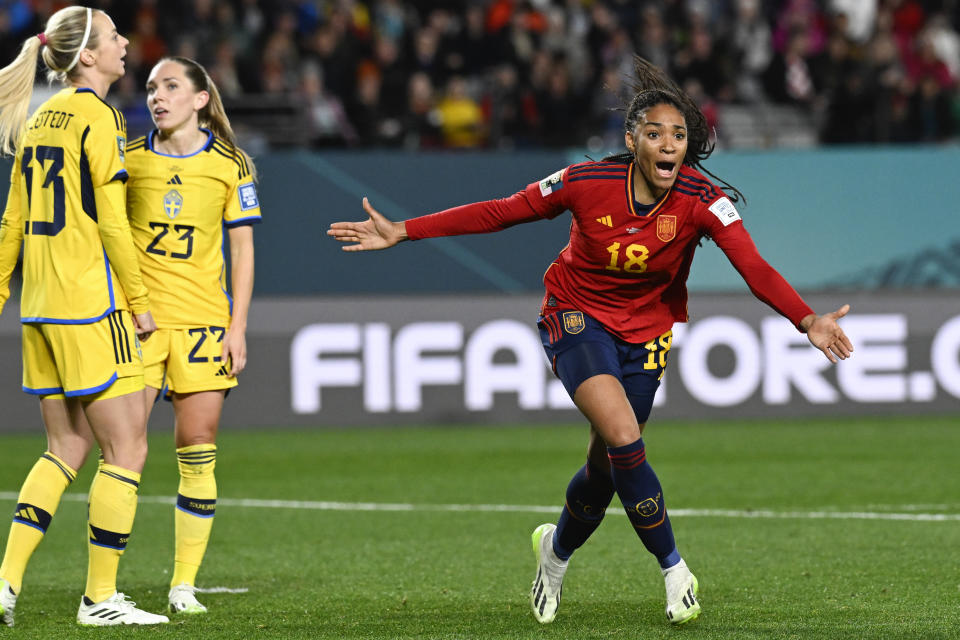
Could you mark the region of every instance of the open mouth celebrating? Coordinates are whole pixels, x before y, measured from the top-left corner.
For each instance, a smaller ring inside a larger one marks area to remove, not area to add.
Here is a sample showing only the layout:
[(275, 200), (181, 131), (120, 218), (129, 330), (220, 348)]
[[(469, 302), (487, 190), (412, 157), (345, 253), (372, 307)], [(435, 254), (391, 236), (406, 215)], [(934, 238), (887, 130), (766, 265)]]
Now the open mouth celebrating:
[(656, 172), (658, 176), (664, 178), (668, 178), (672, 176), (677, 163), (673, 162), (661, 161), (655, 163)]

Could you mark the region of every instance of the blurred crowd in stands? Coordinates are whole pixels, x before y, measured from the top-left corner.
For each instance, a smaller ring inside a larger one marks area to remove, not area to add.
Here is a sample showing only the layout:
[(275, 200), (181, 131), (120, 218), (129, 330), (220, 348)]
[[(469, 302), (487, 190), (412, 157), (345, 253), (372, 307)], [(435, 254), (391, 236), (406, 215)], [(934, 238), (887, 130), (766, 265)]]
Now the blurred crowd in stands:
[[(236, 120), (264, 105), (285, 105), (273, 118), (294, 118), (296, 126), (290, 141), (316, 146), (426, 148), (527, 148), (569, 146), (621, 147), (622, 107), (629, 94), (633, 54), (639, 54), (666, 69), (700, 104), (723, 141), (725, 108), (789, 105), (809, 119), (821, 144), (945, 142), (955, 138), (960, 120), (957, 84), (960, 73), (960, 0), (252, 0), (93, 0), (91, 5), (108, 11), (129, 41), (126, 77), (111, 91), (110, 100), (127, 110), (132, 135), (149, 129), (149, 116), (142, 104), (144, 83), (152, 65), (166, 53), (193, 57), (208, 67)], [(12, 60), (24, 38), (38, 31), (46, 16), (66, 3), (49, 0), (0, 0), (0, 47), (4, 64)]]

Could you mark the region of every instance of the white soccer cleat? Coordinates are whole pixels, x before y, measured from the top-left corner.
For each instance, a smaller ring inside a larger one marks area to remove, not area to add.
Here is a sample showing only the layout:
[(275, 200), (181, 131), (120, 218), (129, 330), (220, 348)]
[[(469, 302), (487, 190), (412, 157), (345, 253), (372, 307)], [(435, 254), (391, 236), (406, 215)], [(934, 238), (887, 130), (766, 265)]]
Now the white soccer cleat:
[(666, 570), (664, 574), (667, 603), (665, 611), (667, 619), (673, 624), (680, 625), (695, 619), (701, 613), (701, 607), (696, 598), (698, 590), (698, 581), (682, 560), (678, 565)]
[(128, 599), (123, 593), (118, 592), (100, 603), (91, 603), (85, 595), (82, 599), (77, 616), (78, 624), (86, 626), (141, 625), (149, 625), (166, 623), (170, 621), (166, 616), (153, 614), (136, 608), (136, 603)]
[(4, 579), (0, 579), (0, 615), (4, 624), (10, 627), (14, 627), (14, 610), (16, 605), (17, 595), (13, 591), (8, 582)]
[(168, 595), (169, 609), (172, 614), (185, 614), (189, 615), (202, 614), (207, 613), (207, 608), (195, 598), (196, 587), (183, 583), (171, 588)]
[(531, 589), (530, 601), (533, 613), (538, 622), (544, 624), (552, 622), (556, 615), (561, 599), (562, 581), (569, 562), (558, 559), (552, 547), (553, 538), (556, 527), (552, 524), (542, 524), (532, 533), (532, 543), (534, 552), (537, 558), (537, 573)]

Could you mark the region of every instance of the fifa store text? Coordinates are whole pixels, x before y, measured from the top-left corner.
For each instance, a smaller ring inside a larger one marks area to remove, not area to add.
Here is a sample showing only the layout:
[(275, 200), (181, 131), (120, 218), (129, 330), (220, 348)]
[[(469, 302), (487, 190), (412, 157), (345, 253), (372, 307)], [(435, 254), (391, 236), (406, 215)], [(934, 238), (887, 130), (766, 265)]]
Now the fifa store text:
[[(675, 325), (666, 372), (656, 399), (657, 416), (709, 417), (719, 409), (752, 407), (758, 415), (770, 415), (786, 409), (792, 414), (815, 408), (900, 405), (956, 408), (960, 392), (960, 315), (945, 318), (920, 333), (911, 333), (911, 320), (906, 313), (851, 313), (841, 323), (856, 347), (853, 357), (834, 366), (805, 337), (780, 316), (763, 314), (751, 320), (721, 313)], [(428, 410), (438, 393), (459, 406), (446, 408), (467, 415), (506, 406), (518, 412), (566, 411), (575, 408), (546, 361), (534, 323), (503, 317), (484, 321), (469, 329), (461, 321), (418, 320), (393, 326), (388, 322), (336, 322), (305, 325), (295, 333), (290, 347), (291, 409), (296, 414), (322, 414), (329, 399), (348, 388), (363, 397), (359, 410), (367, 414), (412, 413)]]

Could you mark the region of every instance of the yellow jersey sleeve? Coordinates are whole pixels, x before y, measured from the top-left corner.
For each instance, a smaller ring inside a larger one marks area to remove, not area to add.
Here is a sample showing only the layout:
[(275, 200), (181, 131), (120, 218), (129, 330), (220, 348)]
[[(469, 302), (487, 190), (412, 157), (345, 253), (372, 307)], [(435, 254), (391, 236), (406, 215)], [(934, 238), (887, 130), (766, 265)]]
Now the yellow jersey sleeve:
[(115, 272), (133, 313), (140, 314), (149, 311), (148, 293), (141, 274), (137, 250), (134, 244), (126, 214), (125, 192), (122, 183), (112, 181), (95, 188), (95, 199), (98, 212), (98, 222), (99, 234), (111, 266)]
[(9, 296), (9, 283), (20, 253), (23, 234), (23, 227), (21, 221), (20, 182), (19, 178), (20, 168), (20, 157), (19, 152), (12, 167), (9, 191), (5, 209), (0, 224), (0, 314)]

